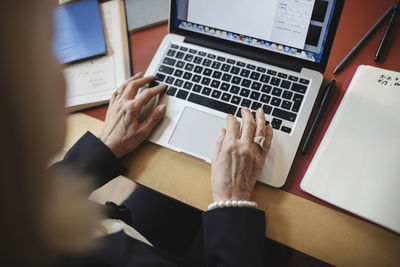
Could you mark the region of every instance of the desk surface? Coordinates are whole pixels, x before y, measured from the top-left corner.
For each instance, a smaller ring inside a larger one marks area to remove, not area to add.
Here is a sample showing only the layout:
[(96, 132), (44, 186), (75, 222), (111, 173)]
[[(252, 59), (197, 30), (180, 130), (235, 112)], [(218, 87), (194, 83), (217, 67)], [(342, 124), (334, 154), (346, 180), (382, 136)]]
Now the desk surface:
[[(267, 236), (279, 242), (335, 265), (356, 266), (400, 266), (400, 236), (373, 224), (330, 208), (320, 205), (318, 199), (298, 191), (295, 185), (301, 177), (312, 158), (312, 153), (305, 155), (298, 153), (295, 159), (286, 184), (282, 190), (274, 189), (262, 184), (256, 184), (254, 196), (261, 209), (267, 211)], [(205, 209), (212, 199), (210, 185), (210, 165), (167, 149), (146, 142), (139, 150), (123, 159), (130, 170), (127, 177), (198, 208)], [(381, 27), (376, 34), (360, 51), (343, 71), (337, 75), (332, 74), (333, 69), (388, 8), (397, 1), (391, 0), (347, 0), (345, 6), (325, 76), (323, 86), (331, 79), (336, 79), (338, 90), (336, 100), (329, 104), (331, 108), (338, 104), (345, 90), (342, 86), (351, 67), (355, 65), (364, 64), (400, 71), (400, 20), (397, 25), (388, 58), (381, 64), (374, 63), (373, 58), (385, 28)], [(168, 31), (167, 26), (165, 25), (131, 35), (132, 57), (135, 73), (145, 71), (161, 41)], [(101, 122), (77, 113), (70, 118), (70, 132), (67, 147), (86, 129), (90, 129), (95, 133), (100, 132)], [(104, 121), (107, 106), (84, 111), (88, 115)], [(311, 145), (317, 144), (318, 137), (327, 127), (329, 123), (326, 119), (332, 115), (327, 112), (317, 130), (317, 134)]]

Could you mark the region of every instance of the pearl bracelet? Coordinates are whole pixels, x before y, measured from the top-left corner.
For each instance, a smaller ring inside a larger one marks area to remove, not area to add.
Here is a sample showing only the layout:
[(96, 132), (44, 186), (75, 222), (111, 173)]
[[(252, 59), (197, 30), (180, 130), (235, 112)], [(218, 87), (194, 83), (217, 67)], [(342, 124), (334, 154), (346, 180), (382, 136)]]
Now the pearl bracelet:
[(257, 203), (252, 201), (240, 200), (239, 201), (233, 200), (234, 201), (229, 200), (227, 201), (223, 201), (215, 202), (211, 203), (208, 207), (208, 210), (212, 210), (217, 208), (232, 207), (254, 208), (257, 208)]

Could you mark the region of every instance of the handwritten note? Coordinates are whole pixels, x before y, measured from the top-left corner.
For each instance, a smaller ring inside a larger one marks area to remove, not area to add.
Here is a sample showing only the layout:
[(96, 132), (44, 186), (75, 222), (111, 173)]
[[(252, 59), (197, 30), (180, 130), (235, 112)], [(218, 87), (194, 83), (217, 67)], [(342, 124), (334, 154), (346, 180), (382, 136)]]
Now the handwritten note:
[(388, 74), (381, 74), (378, 79), (378, 84), (385, 86), (394, 86), (399, 87), (400, 85), (400, 76), (395, 76)]

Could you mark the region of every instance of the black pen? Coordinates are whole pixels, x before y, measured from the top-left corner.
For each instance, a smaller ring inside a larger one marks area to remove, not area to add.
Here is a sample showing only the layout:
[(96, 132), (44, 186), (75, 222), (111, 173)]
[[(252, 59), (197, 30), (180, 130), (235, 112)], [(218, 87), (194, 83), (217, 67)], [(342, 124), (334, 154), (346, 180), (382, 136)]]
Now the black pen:
[(394, 8), (390, 21), (385, 32), (378, 49), (375, 56), (374, 60), (377, 62), (381, 62), (385, 48), (386, 46), (396, 20), (396, 16), (397, 16), (400, 9), (400, 1), (399, 1)]
[(302, 154), (306, 154), (308, 150), (308, 148), (317, 126), (321, 118), (324, 111), (327, 106), (333, 92), (335, 88), (336, 82), (335, 80), (331, 80), (326, 87), (316, 115), (313, 122), (310, 130), (307, 136), (304, 144), (301, 151)]

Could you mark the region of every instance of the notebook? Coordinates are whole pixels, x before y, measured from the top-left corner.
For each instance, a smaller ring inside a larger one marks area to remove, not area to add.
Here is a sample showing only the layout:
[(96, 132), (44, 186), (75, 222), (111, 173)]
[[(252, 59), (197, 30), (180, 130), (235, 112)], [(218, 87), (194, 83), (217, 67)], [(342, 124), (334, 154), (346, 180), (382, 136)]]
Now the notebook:
[(107, 47), (107, 52), (105, 56), (70, 64), (64, 66), (64, 73), (67, 85), (67, 91), (66, 108), (70, 112), (97, 105), (103, 104), (108, 102), (113, 92), (131, 76), (131, 67), (128, 34), (125, 17), (124, 6), (123, 2), (119, 0), (113, 0), (100, 4), (100, 10), (103, 22), (104, 22), (105, 36)]
[(400, 166), (399, 162), (400, 158), (400, 73), (369, 66), (360, 65), (357, 70), (335, 115), (306, 173), (300, 185), (301, 189), (323, 200), (382, 226), (400, 234)]
[(107, 50), (104, 36), (103, 25), (97, 0), (85, 0), (59, 7), (54, 10), (55, 27), (54, 50), (57, 57), (62, 64), (73, 62), (105, 54)]
[[(274, 138), (267, 158), (258, 180), (274, 187), (281, 187), (285, 183), (323, 78), (344, 2), (340, 0), (329, 0), (327, 6), (319, 6), (315, 0), (299, 1), (295, 0), (275, 1), (253, 0), (244, 1), (236, 0), (171, 0), (170, 6), (169, 34), (164, 37), (145, 75), (154, 75), (158, 83), (167, 85), (166, 95), (159, 97), (159, 104), (168, 104), (165, 118), (152, 133), (148, 140), (157, 144), (194, 157), (207, 162), (211, 162), (220, 129), (226, 126), (226, 118), (229, 113), (241, 121), (241, 107), (248, 107), (254, 114), (260, 108), (265, 112), (265, 124), (271, 124), (274, 129)], [(311, 30), (316, 26), (318, 31)]]
[(124, 0), (125, 4), (127, 17), (128, 29), (131, 32), (136, 32), (155, 26), (168, 22), (169, 12), (169, 0)]

